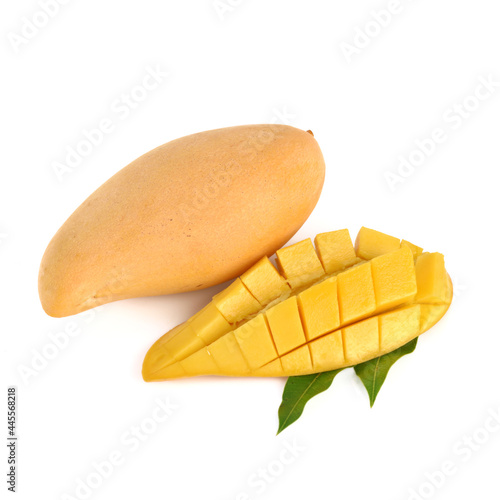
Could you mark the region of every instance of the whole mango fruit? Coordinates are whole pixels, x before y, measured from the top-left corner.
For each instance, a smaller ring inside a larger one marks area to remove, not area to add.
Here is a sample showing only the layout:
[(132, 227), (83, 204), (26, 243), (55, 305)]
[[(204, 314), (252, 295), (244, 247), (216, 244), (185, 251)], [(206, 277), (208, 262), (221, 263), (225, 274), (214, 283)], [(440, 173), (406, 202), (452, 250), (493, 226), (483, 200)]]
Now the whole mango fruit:
[(39, 275), (39, 293), (42, 305), (47, 314), (56, 317), (72, 315), (109, 302), (134, 297), (168, 294), (202, 289), (235, 278), (264, 256), (271, 255), (291, 238), (307, 219), (318, 201), (324, 181), (325, 166), (321, 150), (312, 134), (289, 126), (268, 124), (230, 127), (194, 134), (171, 141), (141, 156), (112, 177), (85, 200), (67, 220), (49, 243), (42, 260)]

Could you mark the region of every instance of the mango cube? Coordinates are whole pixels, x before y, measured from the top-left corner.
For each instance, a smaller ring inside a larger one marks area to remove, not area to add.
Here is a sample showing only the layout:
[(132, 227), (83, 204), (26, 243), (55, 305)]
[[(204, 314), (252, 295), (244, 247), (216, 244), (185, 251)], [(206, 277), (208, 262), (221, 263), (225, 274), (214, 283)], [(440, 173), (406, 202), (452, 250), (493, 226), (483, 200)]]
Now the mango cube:
[(277, 270), (267, 257), (266, 255), (241, 276), (242, 282), (254, 297), (258, 300), (260, 304), (264, 306), (283, 295), (290, 292), (290, 288), (285, 279), (279, 274)]
[(284, 376), (284, 374), (280, 358), (277, 359), (257, 369), (253, 373), (253, 375), (261, 377), (269, 377)]
[(400, 241), (399, 239), (365, 227), (362, 227), (359, 232), (356, 239), (355, 246), (357, 256), (363, 259), (368, 260), (372, 259), (380, 255), (394, 251), (400, 248)]
[(340, 311), (341, 324), (345, 324), (362, 318), (372, 313), (376, 310), (376, 302), (370, 262), (349, 269), (337, 276), (339, 305)]
[(427, 303), (436, 304), (449, 302), (449, 291), (450, 287), (444, 263), (444, 256), (439, 253), (424, 253), (417, 258), (415, 266), (416, 269), (417, 291), (416, 301), (420, 303)]
[(313, 367), (315, 371), (326, 371), (346, 366), (344, 355), (342, 335), (341, 329), (308, 343), (312, 358)]
[(281, 357), (281, 363), (284, 371), (288, 373), (294, 373), (300, 370), (307, 371), (312, 370), (312, 363), (309, 348), (307, 345), (304, 345)]
[(401, 247), (409, 247), (412, 252), (415, 260), (419, 255), (421, 255), (423, 251), (423, 248), (417, 246), (403, 239), (401, 242)]
[(231, 330), (231, 325), (217, 308), (214, 302), (212, 301), (188, 321), (188, 323), (198, 337), (202, 339), (205, 345), (208, 345), (223, 335)]
[(309, 284), (322, 277), (325, 273), (321, 263), (310, 239), (307, 239), (300, 242), (281, 249), (276, 252), (277, 262), (279, 269), (288, 281), (292, 289)]
[(412, 251), (407, 247), (403, 247), (396, 251), (374, 258), (371, 262), (374, 287), (377, 306), (378, 311), (385, 310), (410, 301), (414, 298), (417, 292), (417, 286), (414, 261)]
[(388, 353), (404, 345), (419, 335), (420, 331), (420, 305), (412, 305), (379, 315), (380, 347), (382, 353)]
[(234, 333), (236, 339), (247, 362), (251, 369), (256, 369), (268, 363), (277, 358), (277, 354), (271, 334), (268, 327), (265, 315), (260, 314), (235, 330)]
[(236, 323), (250, 315), (258, 312), (261, 308), (260, 304), (247, 289), (239, 277), (232, 284), (218, 294), (213, 297), (214, 304), (224, 317), (229, 323)]
[(172, 379), (177, 378), (184, 377), (188, 375), (178, 361), (174, 363), (163, 367), (158, 369), (153, 372), (143, 370), (143, 377), (145, 381), (161, 380)]
[(354, 264), (357, 259), (353, 244), (351, 238), (347, 229), (318, 234), (315, 239), (315, 245), (324, 268), (327, 274), (330, 274), (344, 269)]
[(175, 359), (178, 361), (186, 357), (200, 349), (205, 347), (205, 343), (197, 336), (195, 332), (188, 323), (185, 323), (183, 328), (175, 335), (169, 339), (166, 348), (170, 351), (175, 353)]
[(379, 329), (377, 317), (372, 317), (342, 329), (342, 333), (346, 363), (353, 366), (367, 360), (378, 356), (379, 350)]
[(147, 353), (144, 362), (143, 370), (147, 372), (154, 366), (156, 370), (160, 367), (169, 365), (177, 361), (176, 357), (177, 353), (175, 350), (169, 347), (169, 343), (172, 338), (184, 330), (186, 323), (181, 324), (176, 326), (155, 342), (152, 347)]
[(281, 355), (286, 353), (305, 343), (306, 340), (301, 321), (298, 308), (297, 299), (295, 295), (269, 309), (266, 313), (267, 318), (278, 354)]
[(444, 315), (449, 307), (449, 304), (440, 305), (434, 304), (420, 304), (420, 332), (422, 333), (426, 331), (436, 324)]
[(179, 362), (186, 374), (194, 374), (203, 373), (208, 374), (217, 373), (218, 367), (213, 358), (209, 350), (206, 347), (194, 353), (188, 357)]
[(230, 332), (214, 342), (207, 349), (218, 367), (220, 371), (228, 373), (243, 374), (249, 372), (249, 368), (234, 335), (234, 332)]
[(305, 290), (298, 295), (298, 305), (307, 339), (311, 340), (338, 328), (340, 324), (339, 308), (337, 296), (337, 277), (332, 277)]

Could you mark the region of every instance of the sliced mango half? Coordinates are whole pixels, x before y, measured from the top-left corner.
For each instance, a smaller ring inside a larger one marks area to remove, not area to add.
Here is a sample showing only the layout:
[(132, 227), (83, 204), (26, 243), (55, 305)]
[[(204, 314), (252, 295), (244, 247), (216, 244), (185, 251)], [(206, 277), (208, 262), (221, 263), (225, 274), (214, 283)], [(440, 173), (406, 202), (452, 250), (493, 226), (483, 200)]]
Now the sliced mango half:
[(412, 243), (364, 227), (360, 230), (354, 246), (347, 230), (318, 234), (314, 244), (308, 239), (277, 251), (278, 270), (266, 256), (213, 298), (209, 304), (191, 318), (161, 337), (148, 351), (143, 364), (143, 377), (147, 382), (200, 375), (251, 376), (293, 376), (322, 372), (358, 364), (395, 350), (429, 329), (445, 314), (452, 300), (452, 283), (446, 271), (443, 254), (426, 252)]

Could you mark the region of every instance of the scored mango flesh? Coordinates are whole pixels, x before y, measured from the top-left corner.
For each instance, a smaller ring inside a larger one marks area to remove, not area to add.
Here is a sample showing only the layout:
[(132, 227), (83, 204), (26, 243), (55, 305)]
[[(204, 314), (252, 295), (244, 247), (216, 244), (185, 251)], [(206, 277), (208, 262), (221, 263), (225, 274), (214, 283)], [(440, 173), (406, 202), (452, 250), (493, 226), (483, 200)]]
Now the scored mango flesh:
[(151, 381), (200, 375), (255, 376), (293, 376), (322, 372), (355, 365), (395, 350), (429, 329), (445, 314), (452, 300), (452, 283), (446, 271), (443, 254), (423, 252), (422, 248), (402, 240), (362, 227), (353, 245), (347, 229), (317, 235), (313, 244), (309, 239), (278, 250), (276, 256), (278, 271), (267, 257), (263, 258), (216, 296), (198, 313), (160, 338), (148, 351), (143, 364), (143, 379)]

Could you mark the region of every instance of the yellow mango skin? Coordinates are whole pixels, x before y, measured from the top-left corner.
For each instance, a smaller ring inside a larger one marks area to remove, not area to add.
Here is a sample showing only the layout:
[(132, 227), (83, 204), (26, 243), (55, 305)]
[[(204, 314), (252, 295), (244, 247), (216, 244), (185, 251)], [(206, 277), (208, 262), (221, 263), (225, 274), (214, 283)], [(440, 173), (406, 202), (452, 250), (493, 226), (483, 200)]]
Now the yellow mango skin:
[(53, 317), (69, 316), (106, 303), (126, 298), (167, 294), (202, 289), (236, 277), (265, 255), (271, 255), (291, 238), (306, 220), (316, 204), (323, 186), (325, 167), (320, 149), (312, 134), (286, 125), (249, 125), (207, 131), (171, 141), (143, 155), (114, 175), (79, 206), (51, 240), (42, 259), (39, 275), (39, 295), (44, 310)]
[[(264, 306), (257, 315), (248, 321), (232, 325), (229, 333), (221, 332), (218, 340), (205, 348), (206, 352), (198, 351), (179, 361), (192, 348), (192, 333), (186, 328), (177, 332), (173, 340), (164, 344), (180, 351), (176, 357), (169, 352), (159, 371), (154, 371), (161, 356), (148, 354), (143, 369), (144, 380), (162, 380), (203, 374), (258, 377), (302, 375), (352, 366), (393, 351), (429, 329), (446, 313), (453, 296), (452, 283), (445, 269), (443, 256), (438, 253), (421, 253), (416, 246), (405, 242), (395, 245), (395, 238), (376, 232), (375, 244), (389, 242), (391, 250), (385, 254), (372, 247), (375, 252), (380, 254), (368, 261), (359, 260), (343, 271), (320, 277), (306, 289), (302, 287), (288, 296)], [(346, 251), (333, 239), (332, 248), (322, 248), (334, 262)], [(296, 244), (290, 248), (300, 257), (309, 255), (310, 239), (302, 244)], [(261, 264), (257, 263), (250, 271), (258, 277)], [(216, 356), (207, 357), (212, 348)], [(280, 281), (272, 280), (278, 289)], [(338, 254), (334, 253), (333, 247), (338, 247)], [(307, 258), (302, 261), (310, 262), (315, 260)], [(269, 274), (268, 268), (261, 276)], [(237, 298), (238, 294), (236, 290), (232, 294)]]

